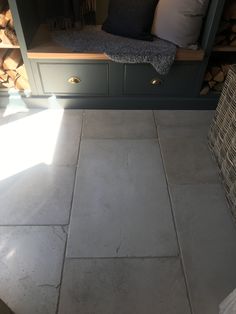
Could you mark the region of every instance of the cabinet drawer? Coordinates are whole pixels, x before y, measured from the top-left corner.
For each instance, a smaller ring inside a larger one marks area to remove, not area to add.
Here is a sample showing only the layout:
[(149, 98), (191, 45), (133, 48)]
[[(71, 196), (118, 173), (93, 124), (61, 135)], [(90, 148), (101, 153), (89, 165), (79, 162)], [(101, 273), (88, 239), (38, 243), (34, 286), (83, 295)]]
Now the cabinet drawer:
[(90, 95), (94, 96), (99, 95), (108, 95), (108, 64), (94, 64), (60, 63), (38, 63), (38, 68), (41, 81), (42, 88), (44, 93), (67, 94), (71, 94)]
[(199, 66), (197, 62), (190, 64), (184, 64), (182, 63), (173, 65), (168, 75), (164, 76), (160, 76), (151, 65), (125, 65), (124, 92), (127, 95), (152, 95), (175, 96), (183, 95), (186, 96), (192, 95), (196, 89), (197, 80), (197, 76), (199, 72)]

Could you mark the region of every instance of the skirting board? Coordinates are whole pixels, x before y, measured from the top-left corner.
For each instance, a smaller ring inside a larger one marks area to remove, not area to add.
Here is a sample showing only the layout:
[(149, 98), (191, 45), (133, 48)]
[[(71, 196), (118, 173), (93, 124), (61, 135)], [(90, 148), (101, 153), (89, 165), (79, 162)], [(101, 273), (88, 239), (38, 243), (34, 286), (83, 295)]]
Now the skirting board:
[[(118, 97), (114, 98), (110, 97), (59, 97), (52, 96), (44, 97), (26, 97), (22, 96), (22, 104), (25, 104), (29, 108), (50, 108), (57, 107), (68, 109), (104, 109), (141, 110), (210, 110), (215, 109), (218, 102), (218, 97), (214, 96), (189, 98), (169, 98), (165, 97), (161, 98), (151, 97)], [(14, 100), (10, 100), (7, 95), (0, 97), (0, 107), (5, 107), (10, 104), (14, 104)]]

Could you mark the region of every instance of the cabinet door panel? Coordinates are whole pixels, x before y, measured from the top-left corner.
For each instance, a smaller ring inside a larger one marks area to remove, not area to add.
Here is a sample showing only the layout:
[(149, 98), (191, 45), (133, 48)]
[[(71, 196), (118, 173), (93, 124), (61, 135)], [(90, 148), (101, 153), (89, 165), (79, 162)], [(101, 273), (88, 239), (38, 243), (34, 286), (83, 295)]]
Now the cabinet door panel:
[(54, 93), (57, 94), (71, 94), (90, 95), (94, 96), (99, 95), (108, 95), (108, 64), (94, 64), (60, 63), (39, 63), (38, 65), (39, 73), (44, 94)]
[(186, 96), (193, 95), (196, 89), (196, 84), (198, 79), (199, 71), (200, 66), (199, 66), (198, 62), (193, 62), (189, 64), (182, 63), (173, 65), (168, 75), (164, 76), (160, 76), (151, 65), (131, 65), (127, 64), (125, 67), (125, 78), (124, 93), (127, 95), (153, 95), (160, 96), (164, 95), (169, 96), (180, 96), (178, 95)]

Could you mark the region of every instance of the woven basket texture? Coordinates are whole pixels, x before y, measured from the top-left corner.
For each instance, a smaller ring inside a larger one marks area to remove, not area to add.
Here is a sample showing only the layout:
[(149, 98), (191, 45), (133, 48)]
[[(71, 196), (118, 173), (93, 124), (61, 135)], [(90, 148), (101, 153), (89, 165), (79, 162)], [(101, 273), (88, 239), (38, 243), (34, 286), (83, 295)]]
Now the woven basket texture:
[(236, 219), (236, 65), (232, 65), (228, 73), (215, 115), (209, 131), (208, 138), (209, 145), (218, 165), (228, 201), (232, 210), (234, 216)]

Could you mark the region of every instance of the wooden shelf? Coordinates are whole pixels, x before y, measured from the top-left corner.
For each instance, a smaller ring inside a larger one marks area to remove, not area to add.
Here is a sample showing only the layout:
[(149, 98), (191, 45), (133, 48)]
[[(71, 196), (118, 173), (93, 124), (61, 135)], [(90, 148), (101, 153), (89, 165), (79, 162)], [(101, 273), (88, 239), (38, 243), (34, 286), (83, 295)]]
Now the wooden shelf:
[(0, 86), (0, 93), (4, 93), (3, 92), (5, 93), (9, 90), (5, 87), (1, 86), (1, 83)]
[[(89, 60), (111, 60), (105, 53), (97, 53), (92, 51), (89, 53), (75, 53), (53, 41), (49, 32), (46, 25), (41, 25), (34, 39), (30, 48), (27, 53), (28, 59), (66, 59)], [(204, 50), (200, 49), (198, 50), (194, 50), (178, 48), (177, 50), (176, 59), (178, 61), (199, 61), (203, 60), (205, 55)]]
[(176, 56), (176, 60), (179, 61), (201, 61), (203, 60), (205, 55), (205, 51), (202, 49), (195, 50), (180, 48), (178, 48), (177, 51)]
[(213, 51), (218, 52), (236, 52), (236, 47), (228, 46), (215, 46), (213, 49)]
[(4, 30), (0, 30), (0, 36), (3, 41), (1, 42), (0, 43), (0, 50), (1, 48), (6, 49), (18, 49), (21, 47), (18, 45), (12, 45), (12, 44), (9, 39), (8, 39), (4, 33)]
[(21, 47), (17, 45), (16, 45), (1, 43), (0, 44), (0, 49), (18, 49)]
[(33, 40), (30, 48), (27, 53), (28, 59), (70, 59), (105, 60), (110, 60), (106, 54), (93, 52), (89, 53), (75, 53), (53, 41), (50, 33), (48, 30), (46, 25), (41, 25)]

